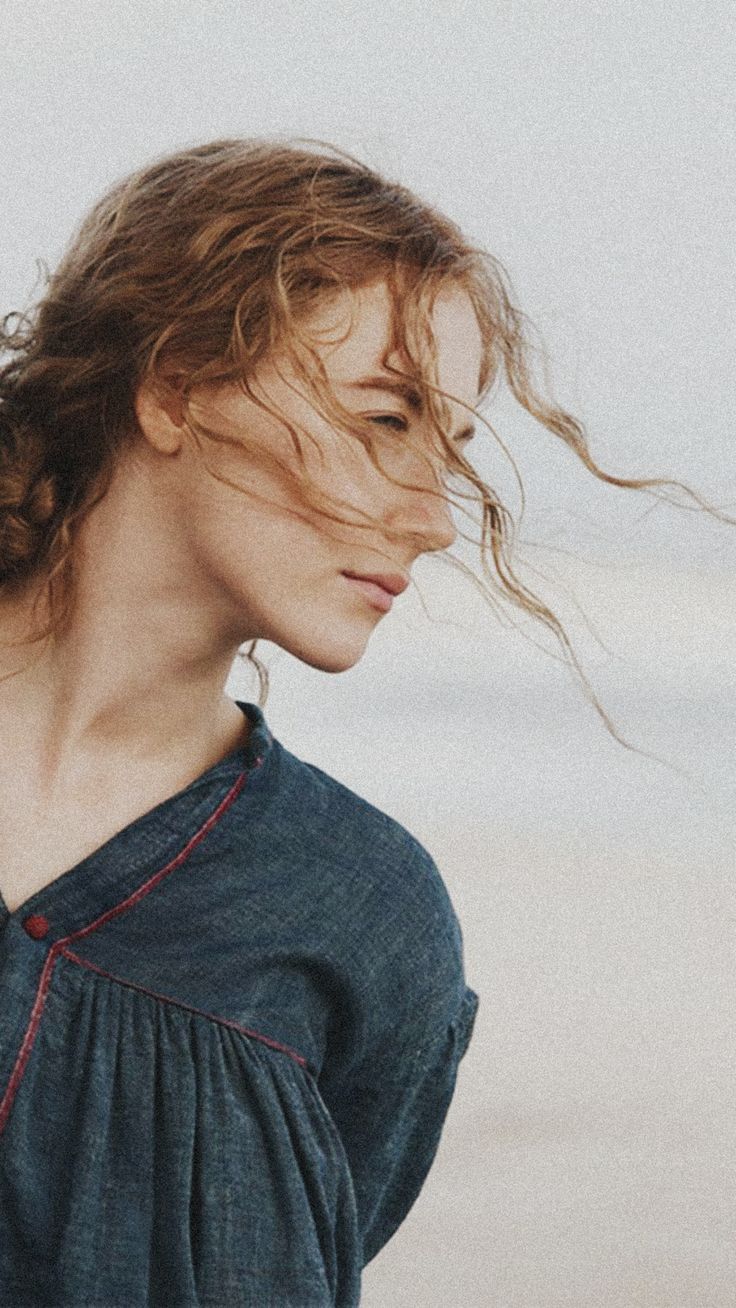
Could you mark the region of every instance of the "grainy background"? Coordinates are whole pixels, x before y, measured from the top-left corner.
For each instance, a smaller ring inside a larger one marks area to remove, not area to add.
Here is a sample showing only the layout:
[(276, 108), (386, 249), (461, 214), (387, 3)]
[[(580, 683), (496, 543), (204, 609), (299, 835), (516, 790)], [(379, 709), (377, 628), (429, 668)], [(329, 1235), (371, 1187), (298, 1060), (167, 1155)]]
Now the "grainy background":
[[(487, 412), (518, 465), (528, 497), (520, 538), (519, 571), (561, 616), (596, 692), (626, 739), (663, 763), (615, 744), (541, 628), (502, 626), (468, 581), (438, 558), (416, 567), (420, 594), (410, 589), (378, 625), (361, 664), (338, 677), (314, 671), (268, 644), (260, 648), (272, 674), (267, 720), (280, 740), (398, 818), (426, 844), (440, 865), (464, 927), (467, 975), (482, 1003), (435, 1166), (407, 1222), (365, 1272), (365, 1308), (732, 1308), (736, 1295), (736, 1134), (733, 1117), (734, 888), (736, 529), (595, 481), (565, 448), (500, 392)], [(226, 134), (319, 136), (362, 157), (438, 204), (502, 261), (548, 355), (553, 397), (585, 423), (595, 458), (612, 473), (680, 478), (735, 515), (734, 451), (736, 22), (733, 5), (547, 0), (495, 3), (173, 0), (119, 2), (4, 0), (0, 92), (4, 148), (0, 256), (0, 312), (22, 307), (33, 295), (36, 256), (53, 265), (84, 211), (109, 182), (160, 152)], [(510, 468), (488, 435), (475, 442), (478, 464), (518, 517), (520, 504)], [(234, 667), (229, 690), (256, 700), (256, 684)], [(454, 553), (477, 568), (477, 550), (459, 541)]]

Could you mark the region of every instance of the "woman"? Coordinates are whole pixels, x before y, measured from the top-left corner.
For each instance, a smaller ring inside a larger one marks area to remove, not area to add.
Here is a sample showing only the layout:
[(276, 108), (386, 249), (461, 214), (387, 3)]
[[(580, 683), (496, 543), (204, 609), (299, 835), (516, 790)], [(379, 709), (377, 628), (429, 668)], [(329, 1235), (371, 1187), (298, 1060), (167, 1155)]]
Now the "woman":
[(510, 303), (499, 266), (433, 209), (342, 152), (260, 141), (218, 141), (159, 160), (112, 188), (84, 221), (33, 316), (2, 336), (10, 358), (0, 374), (0, 736), (0, 968), (0, 1299), (15, 1305), (351, 1305), (359, 1303), (361, 1273), (408, 1213), (432, 1164), (479, 1000), (464, 978), (460, 928), (434, 860), (403, 827), (274, 739), (260, 705), (230, 701), (222, 689), (241, 643), (266, 687), (254, 644), (266, 638), (314, 667), (335, 673), (354, 666), (423, 552), (447, 550), (456, 537), (447, 486), (464, 481), (482, 500), (484, 529), (504, 595), (567, 639), (553, 614), (516, 579), (505, 554), (508, 515), (465, 457), (476, 409), (503, 367), (516, 398), (605, 481), (639, 488), (656, 483), (612, 478), (593, 463), (578, 423), (536, 396), (527, 375), (520, 315)]

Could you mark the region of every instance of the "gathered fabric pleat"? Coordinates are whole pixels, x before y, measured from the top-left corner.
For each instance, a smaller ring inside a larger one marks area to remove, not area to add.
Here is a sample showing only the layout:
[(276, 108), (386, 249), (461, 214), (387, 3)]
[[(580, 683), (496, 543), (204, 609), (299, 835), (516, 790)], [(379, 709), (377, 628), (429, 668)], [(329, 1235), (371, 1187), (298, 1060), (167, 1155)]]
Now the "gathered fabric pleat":
[[(221, 1022), (151, 996), (64, 960), (54, 981), (12, 1120), (16, 1173), (12, 1178), (16, 1249), (32, 1254), (36, 1283), (28, 1286), (25, 1255), (18, 1258), (18, 1282), (13, 1267), (2, 1267), (2, 1287), (10, 1302), (82, 1307), (73, 1287), (89, 1285), (90, 1305), (237, 1308), (304, 1308), (358, 1304), (357, 1275), (344, 1284), (345, 1271), (361, 1264), (351, 1178), (340, 1139), (310, 1071), (290, 1056)], [(44, 1174), (22, 1165), (23, 1144), (44, 1161)], [(104, 1238), (114, 1230), (114, 1255)]]

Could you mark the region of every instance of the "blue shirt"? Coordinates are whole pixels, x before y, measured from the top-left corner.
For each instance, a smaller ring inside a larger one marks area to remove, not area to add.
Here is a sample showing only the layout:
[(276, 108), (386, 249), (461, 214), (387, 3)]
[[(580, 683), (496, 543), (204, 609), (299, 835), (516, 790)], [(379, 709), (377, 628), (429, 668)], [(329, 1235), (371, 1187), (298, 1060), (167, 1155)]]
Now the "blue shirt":
[(359, 1303), (361, 1269), (391, 1237), (416, 1199), (436, 1153), (461, 1061), (472, 1032), (479, 997), (464, 982), (461, 930), (439, 871), (427, 851), (404, 827), (320, 769), (294, 756), (274, 738), (258, 705), (236, 702), (252, 723), (249, 740), (181, 791), (134, 821), (11, 913), (0, 899), (0, 1303), (17, 1308), (191, 1308), (348, 1308)]

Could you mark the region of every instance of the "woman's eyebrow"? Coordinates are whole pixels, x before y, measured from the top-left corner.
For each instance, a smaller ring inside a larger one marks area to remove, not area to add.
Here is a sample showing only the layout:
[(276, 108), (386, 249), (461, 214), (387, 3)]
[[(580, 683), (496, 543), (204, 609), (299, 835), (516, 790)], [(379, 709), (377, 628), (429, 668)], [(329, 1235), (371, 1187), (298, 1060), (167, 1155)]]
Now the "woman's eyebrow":
[[(420, 394), (410, 383), (379, 375), (364, 378), (348, 384), (354, 388), (382, 390), (386, 392), (399, 394), (405, 401), (410, 409), (419, 415), (423, 410), (423, 403)], [(453, 439), (461, 439), (474, 436), (476, 432), (475, 426), (471, 424), (456, 433)]]
[(423, 407), (420, 394), (411, 383), (380, 375), (375, 375), (364, 378), (349, 384), (354, 387), (368, 389), (377, 389), (396, 393), (402, 396), (410, 408), (417, 412), (421, 412)]

